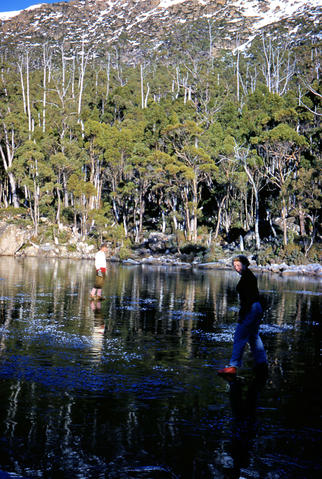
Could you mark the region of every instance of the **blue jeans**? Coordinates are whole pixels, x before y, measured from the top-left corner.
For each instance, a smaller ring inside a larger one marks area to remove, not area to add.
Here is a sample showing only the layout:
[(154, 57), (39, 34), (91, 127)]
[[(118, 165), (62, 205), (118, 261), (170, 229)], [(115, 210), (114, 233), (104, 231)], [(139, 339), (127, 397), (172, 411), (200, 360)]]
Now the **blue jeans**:
[(259, 335), (259, 327), (263, 314), (261, 303), (257, 302), (252, 304), (251, 309), (237, 326), (235, 331), (233, 349), (229, 366), (240, 367), (242, 362), (242, 356), (247, 342), (248, 342), (256, 364), (266, 363), (267, 361), (265, 350), (261, 339)]

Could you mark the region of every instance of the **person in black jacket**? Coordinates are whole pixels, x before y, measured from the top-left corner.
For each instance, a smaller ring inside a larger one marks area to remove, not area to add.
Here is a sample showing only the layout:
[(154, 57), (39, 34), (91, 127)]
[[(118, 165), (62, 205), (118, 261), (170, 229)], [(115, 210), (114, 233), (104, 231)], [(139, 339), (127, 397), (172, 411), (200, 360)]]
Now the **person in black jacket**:
[(239, 295), (240, 303), (239, 317), (234, 336), (234, 341), (232, 355), (228, 366), (218, 371), (218, 374), (228, 379), (236, 376), (237, 372), (237, 368), (241, 366), (243, 352), (247, 342), (249, 343), (257, 368), (267, 368), (267, 359), (263, 343), (259, 335), (259, 327), (263, 314), (263, 309), (259, 299), (259, 293), (257, 285), (257, 280), (253, 273), (248, 268), (249, 262), (246, 256), (240, 255), (233, 259), (233, 266), (236, 271), (242, 276), (236, 288)]

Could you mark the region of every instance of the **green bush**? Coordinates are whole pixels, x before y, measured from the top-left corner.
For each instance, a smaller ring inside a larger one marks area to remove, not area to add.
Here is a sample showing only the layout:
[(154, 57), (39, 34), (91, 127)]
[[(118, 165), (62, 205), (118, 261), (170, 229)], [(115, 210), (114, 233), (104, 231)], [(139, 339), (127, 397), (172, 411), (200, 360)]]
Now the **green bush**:
[(297, 265), (305, 263), (307, 263), (307, 260), (303, 252), (301, 247), (296, 244), (292, 243), (282, 247), (279, 251), (279, 258), (284, 262), (288, 264), (293, 264)]
[(180, 247), (185, 244), (186, 240), (184, 232), (180, 230), (177, 230), (175, 234), (176, 240), (176, 241), (178, 248), (182, 248)]
[(187, 242), (181, 246), (180, 250), (182, 254), (192, 254), (196, 256), (196, 255), (205, 254), (208, 250), (208, 248), (202, 244), (196, 243)]
[(0, 208), (0, 220), (6, 220), (7, 223), (16, 224), (20, 226), (26, 226), (32, 224), (31, 218), (29, 217), (27, 209), (22, 207), (16, 208), (12, 207), (14, 206), (10, 206), (6, 208)]
[(276, 254), (274, 251), (272, 246), (268, 246), (268, 247), (257, 252), (255, 256), (256, 257), (256, 261), (258, 265), (263, 265), (270, 264), (276, 262)]
[(217, 243), (212, 243), (206, 255), (205, 256), (205, 261), (209, 262), (213, 261), (217, 261), (225, 256), (224, 252), (221, 246)]
[(313, 245), (308, 252), (306, 257), (309, 262), (315, 263), (322, 263), (322, 249), (320, 245)]
[(124, 246), (121, 247), (118, 253), (118, 256), (120, 260), (124, 260), (130, 258), (132, 254), (132, 250), (129, 247), (124, 245)]
[(69, 207), (65, 207), (63, 208), (62, 209), (62, 214), (61, 214), (63, 222), (66, 224), (73, 224), (74, 220), (74, 213), (73, 208)]
[(67, 243), (69, 240), (71, 235), (70, 235), (69, 231), (62, 230), (57, 232), (57, 237), (60, 244)]
[(45, 227), (41, 226), (40, 229), (39, 233), (42, 241), (53, 241), (54, 235), (55, 227), (51, 225), (49, 225), (44, 228)]

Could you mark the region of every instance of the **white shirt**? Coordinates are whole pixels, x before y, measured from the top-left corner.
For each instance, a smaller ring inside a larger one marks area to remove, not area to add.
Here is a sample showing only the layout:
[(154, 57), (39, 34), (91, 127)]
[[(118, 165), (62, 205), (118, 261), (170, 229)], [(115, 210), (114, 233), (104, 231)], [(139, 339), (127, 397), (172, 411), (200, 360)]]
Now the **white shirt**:
[(101, 268), (106, 268), (106, 257), (105, 252), (100, 250), (100, 251), (97, 252), (95, 256), (95, 266), (96, 270), (100, 269)]

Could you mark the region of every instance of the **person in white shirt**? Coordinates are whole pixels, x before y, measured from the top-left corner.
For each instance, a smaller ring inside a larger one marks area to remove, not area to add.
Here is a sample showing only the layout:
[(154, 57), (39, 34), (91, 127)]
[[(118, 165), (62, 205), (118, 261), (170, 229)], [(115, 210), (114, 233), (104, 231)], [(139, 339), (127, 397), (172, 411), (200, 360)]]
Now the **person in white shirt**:
[(104, 243), (100, 246), (100, 250), (96, 253), (95, 258), (95, 267), (96, 271), (95, 282), (94, 286), (91, 292), (91, 300), (98, 300), (102, 299), (102, 289), (105, 281), (107, 265), (106, 262), (106, 254), (105, 254), (108, 250), (106, 243)]

